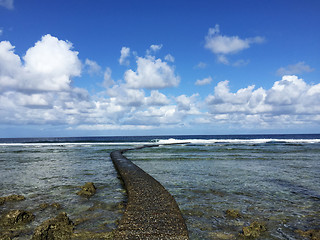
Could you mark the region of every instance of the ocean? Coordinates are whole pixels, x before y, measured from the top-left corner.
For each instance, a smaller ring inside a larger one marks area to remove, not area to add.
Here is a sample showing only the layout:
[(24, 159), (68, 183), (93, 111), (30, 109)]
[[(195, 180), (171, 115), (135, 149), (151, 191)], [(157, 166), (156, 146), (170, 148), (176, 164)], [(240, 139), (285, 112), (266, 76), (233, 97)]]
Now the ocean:
[[(0, 196), (7, 196), (11, 194), (20, 194), (25, 196), (27, 200), (16, 202), (7, 202), (0, 206), (1, 214), (12, 209), (22, 209), (34, 212), (35, 220), (25, 226), (18, 239), (29, 239), (36, 226), (44, 221), (57, 215), (58, 211), (64, 211), (76, 225), (76, 231), (108, 232), (116, 228), (117, 224), (123, 213), (127, 197), (109, 155), (113, 150), (150, 144), (181, 143), (176, 145), (164, 145), (153, 148), (147, 148), (126, 152), (124, 155), (157, 180), (174, 196), (186, 221), (191, 239), (244, 239), (239, 235), (244, 227), (256, 222), (261, 223), (265, 229), (256, 239), (305, 239), (297, 232), (320, 228), (320, 134), (306, 134), (304, 135), (226, 135), (182, 136), (81, 137), (69, 138), (40, 138), (0, 139)], [(76, 194), (85, 182), (93, 182), (97, 188), (96, 194), (89, 199), (81, 197)], [(43, 206), (53, 203), (59, 204), (61, 209)], [(231, 216), (228, 212), (234, 212), (237, 216)]]

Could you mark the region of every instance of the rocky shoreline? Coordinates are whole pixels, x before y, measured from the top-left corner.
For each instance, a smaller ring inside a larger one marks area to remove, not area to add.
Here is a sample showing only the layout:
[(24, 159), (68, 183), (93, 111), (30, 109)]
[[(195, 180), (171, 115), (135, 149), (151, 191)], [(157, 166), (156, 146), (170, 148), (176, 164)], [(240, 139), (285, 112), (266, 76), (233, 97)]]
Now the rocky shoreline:
[[(106, 206), (101, 206), (105, 203), (91, 200), (95, 193), (99, 193), (99, 184), (97, 188), (93, 182), (86, 183), (80, 187), (80, 191), (76, 190), (80, 183), (74, 185), (68, 189), (69, 193), (86, 204), (85, 213), (79, 217), (74, 217), (67, 207), (67, 203), (60, 199), (56, 202), (48, 200), (44, 197), (42, 202), (36, 202), (38, 198), (15, 194), (7, 196), (0, 196), (0, 240), (21, 239), (119, 239), (119, 230), (116, 226), (124, 226), (123, 222), (113, 222), (110, 226), (96, 230), (91, 229), (86, 223), (96, 221), (97, 217), (101, 217), (98, 212), (103, 208), (114, 208), (123, 214), (128, 204), (121, 202)], [(227, 224), (232, 225), (232, 231), (216, 230), (211, 227), (206, 229), (208, 239), (267, 239), (277, 230), (271, 228), (267, 218), (262, 219), (258, 218), (254, 218), (254, 215), (248, 215), (243, 211), (235, 209), (226, 209), (219, 212), (220, 219), (227, 219)], [(315, 228), (301, 227), (301, 229), (297, 228), (290, 229), (295, 239), (316, 240), (320, 240), (320, 228)], [(211, 213), (190, 208), (182, 210), (182, 215), (186, 216), (191, 215), (200, 217), (204, 214), (210, 215)], [(222, 193), (214, 192), (222, 198), (224, 197)], [(201, 225), (198, 229), (204, 229), (208, 226)], [(46, 216), (40, 219), (40, 215)], [(201, 195), (201, 192), (196, 193)], [(121, 217), (117, 216), (118, 220)], [(26, 204), (19, 204), (24, 202)]]

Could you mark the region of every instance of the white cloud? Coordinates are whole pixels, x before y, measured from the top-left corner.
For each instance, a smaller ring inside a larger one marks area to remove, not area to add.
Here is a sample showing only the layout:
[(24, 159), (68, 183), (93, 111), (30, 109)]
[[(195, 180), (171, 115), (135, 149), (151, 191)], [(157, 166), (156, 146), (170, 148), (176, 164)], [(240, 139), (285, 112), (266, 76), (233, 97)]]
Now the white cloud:
[(103, 86), (107, 88), (114, 84), (115, 84), (114, 79), (113, 81), (111, 74), (112, 76), (112, 70), (108, 67), (107, 67), (104, 73), (104, 77)]
[(140, 57), (137, 58), (137, 70), (136, 72), (130, 69), (125, 72), (124, 78), (129, 88), (135, 88), (158, 89), (169, 87), (179, 86), (178, 85), (180, 81), (180, 77), (175, 75), (173, 66), (168, 65), (168, 63), (156, 58), (152, 56), (147, 56), (146, 58)]
[(162, 106), (167, 105), (171, 102), (170, 101), (165, 95), (161, 93), (157, 90), (152, 90), (150, 96), (150, 97), (145, 98), (145, 101), (146, 105), (151, 106)]
[(244, 50), (250, 47), (252, 44), (257, 43), (262, 43), (264, 40), (264, 38), (259, 36), (251, 38), (247, 38), (243, 39), (237, 36), (225, 36), (220, 34), (220, 29), (218, 23), (217, 25), (216, 23), (215, 28), (209, 28), (208, 34), (205, 38), (205, 48), (206, 48), (213, 52), (218, 57), (218, 61), (224, 64), (229, 64), (229, 62), (227, 58), (226, 59), (226, 55), (230, 54), (234, 54)]
[(81, 63), (77, 56), (78, 52), (71, 50), (73, 45), (69, 42), (60, 40), (50, 35), (46, 35), (25, 53), (27, 54), (23, 58), (24, 62), (23, 64), (19, 56), (14, 53), (14, 47), (9, 42), (3, 41), (0, 44), (0, 89), (3, 91), (7, 89), (14, 89), (22, 91), (56, 91), (65, 90), (70, 87), (71, 78), (75, 76), (80, 76), (81, 72)]
[(175, 58), (170, 54), (169, 54), (165, 56), (165, 60), (169, 62), (174, 62), (175, 60)]
[(0, 37), (3, 33), (3, 29), (0, 28)]
[(207, 67), (207, 64), (203, 62), (199, 62), (195, 67), (201, 69), (203, 69)]
[(147, 51), (147, 55), (149, 55), (153, 52), (154, 53), (159, 51), (164, 46), (161, 44), (157, 45), (151, 45), (149, 49)]
[(97, 65), (97, 62), (87, 59), (85, 61), (85, 65), (87, 66), (87, 70), (89, 74), (93, 75), (94, 74), (99, 74), (101, 71), (101, 67), (98, 63)]
[(212, 79), (210, 75), (209, 77), (202, 79), (198, 79), (195, 83), (195, 85), (201, 86), (210, 84), (212, 81)]
[[(182, 126), (199, 126), (203, 124), (210, 124), (217, 127), (228, 126), (238, 128), (267, 128), (271, 129), (277, 126), (305, 126), (314, 125), (319, 126), (320, 114), (320, 84), (310, 84), (294, 75), (287, 75), (276, 81), (270, 89), (257, 88), (253, 85), (233, 91), (230, 90), (228, 81), (221, 81), (215, 87), (212, 93), (203, 100), (199, 94), (186, 95), (182, 93), (178, 96), (168, 95), (165, 91), (161, 92), (157, 89), (175, 86), (179, 84), (180, 78), (175, 73), (174, 67), (167, 62), (149, 55), (142, 57), (137, 57), (137, 70), (127, 70), (124, 75), (124, 79), (116, 82), (112, 79), (112, 73), (110, 68), (105, 68), (103, 85), (106, 87), (105, 91), (92, 95), (85, 89), (74, 87), (71, 83), (72, 78), (81, 74), (81, 64), (77, 52), (73, 50), (70, 42), (60, 40), (50, 35), (46, 35), (32, 47), (28, 50), (23, 58), (16, 54), (10, 42), (6, 41), (0, 42), (0, 123), (10, 125), (57, 125), (75, 129), (91, 130), (116, 129), (122, 130), (133, 129), (178, 128)], [(198, 84), (208, 84), (213, 80), (210, 77), (198, 80)], [(87, 60), (85, 66), (100, 66), (93, 61)]]
[(150, 49), (155, 52), (160, 50), (163, 46), (164, 45), (161, 44), (157, 45), (152, 45), (151, 44)]
[(14, 7), (14, 0), (0, 0), (0, 6), (2, 6), (8, 9), (13, 9)]
[(282, 67), (277, 70), (277, 75), (281, 75), (279, 76), (286, 75), (290, 75), (301, 74), (307, 72), (311, 72), (315, 70), (308, 65), (304, 63), (306, 62), (298, 62), (298, 63), (291, 65), (285, 66), (287, 67)]
[(227, 121), (230, 125), (239, 123), (239, 126), (248, 127), (252, 124), (255, 124), (255, 127), (273, 127), (273, 125), (281, 126), (281, 124), (293, 125), (302, 124), (310, 122), (317, 123), (313, 120), (320, 116), (320, 84), (314, 85), (309, 85), (303, 80), (294, 75), (290, 76), (288, 75), (282, 77), (281, 81), (276, 81), (271, 89), (267, 90), (262, 88), (254, 89), (256, 87), (252, 86), (241, 89), (234, 93), (230, 92), (228, 85), (228, 81), (219, 82), (214, 91), (214, 95), (209, 95), (206, 100), (209, 110), (209, 115), (212, 121), (222, 121), (216, 116), (225, 116), (222, 120)]
[(126, 59), (130, 56), (130, 48), (126, 47), (122, 47), (121, 51), (121, 55), (119, 59), (119, 64), (122, 65), (128, 65), (130, 64), (129, 60)]

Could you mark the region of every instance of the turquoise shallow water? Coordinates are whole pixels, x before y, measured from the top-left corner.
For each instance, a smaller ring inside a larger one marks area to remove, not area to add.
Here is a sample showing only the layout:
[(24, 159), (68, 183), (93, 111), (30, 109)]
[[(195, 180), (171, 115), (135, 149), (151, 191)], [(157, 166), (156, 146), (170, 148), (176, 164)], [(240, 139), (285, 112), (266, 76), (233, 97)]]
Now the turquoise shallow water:
[[(0, 146), (0, 196), (19, 193), (27, 197), (25, 201), (5, 204), (0, 206), (1, 213), (11, 209), (25, 209), (33, 211), (36, 216), (35, 221), (28, 225), (25, 239), (29, 238), (34, 228), (45, 220), (56, 215), (58, 210), (50, 208), (42, 211), (38, 209), (41, 203), (60, 203), (62, 207), (61, 211), (65, 211), (72, 220), (78, 222), (76, 230), (89, 230), (98, 232), (111, 231), (121, 217), (126, 196), (109, 156), (112, 150), (136, 146), (156, 141), (160, 143), (184, 142), (184, 144), (149, 148), (126, 152), (126, 156), (165, 186), (175, 198), (185, 218), (190, 234), (190, 239), (236, 239), (243, 226), (247, 226), (254, 221), (262, 222), (268, 230), (257, 239), (303, 239), (294, 231), (298, 229), (305, 230), (319, 228), (320, 224), (320, 142), (320, 137), (313, 136), (281, 136), (236, 136), (224, 137), (210, 136), (194, 138), (187, 136), (178, 138), (160, 137), (116, 138), (65, 139), (27, 140), (1, 141)], [(98, 192), (88, 200), (75, 194), (80, 186), (89, 181), (94, 182)], [(238, 210), (241, 218), (229, 218), (226, 213), (228, 209)]]

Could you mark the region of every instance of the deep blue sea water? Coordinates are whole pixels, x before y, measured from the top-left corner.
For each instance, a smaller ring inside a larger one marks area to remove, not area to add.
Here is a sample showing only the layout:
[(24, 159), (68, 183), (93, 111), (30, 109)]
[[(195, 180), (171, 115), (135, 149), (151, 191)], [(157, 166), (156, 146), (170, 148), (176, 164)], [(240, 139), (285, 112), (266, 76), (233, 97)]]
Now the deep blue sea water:
[[(258, 239), (303, 239), (294, 231), (299, 230), (320, 229), (320, 135), (258, 135), (166, 136), (47, 138), (0, 139), (0, 197), (18, 193), (26, 196), (26, 200), (21, 202), (7, 203), (0, 206), (1, 213), (11, 209), (26, 209), (34, 212), (37, 219), (26, 227), (30, 230), (18, 239), (29, 239), (34, 228), (45, 220), (56, 215), (58, 211), (51, 208), (39, 210), (40, 203), (60, 203), (62, 207), (61, 211), (65, 211), (72, 220), (78, 223), (76, 230), (87, 230), (100, 232), (113, 230), (123, 211), (123, 204), (126, 200), (126, 195), (109, 156), (112, 150), (155, 143), (182, 143), (177, 145), (165, 145), (155, 148), (149, 148), (126, 152), (126, 156), (161, 183), (175, 197), (185, 218), (190, 234), (190, 239), (237, 239), (243, 227), (255, 221), (263, 223), (267, 229)], [(98, 192), (88, 200), (76, 195), (80, 186), (89, 181), (94, 182)], [(226, 213), (228, 209), (238, 210), (241, 218), (229, 218)]]

